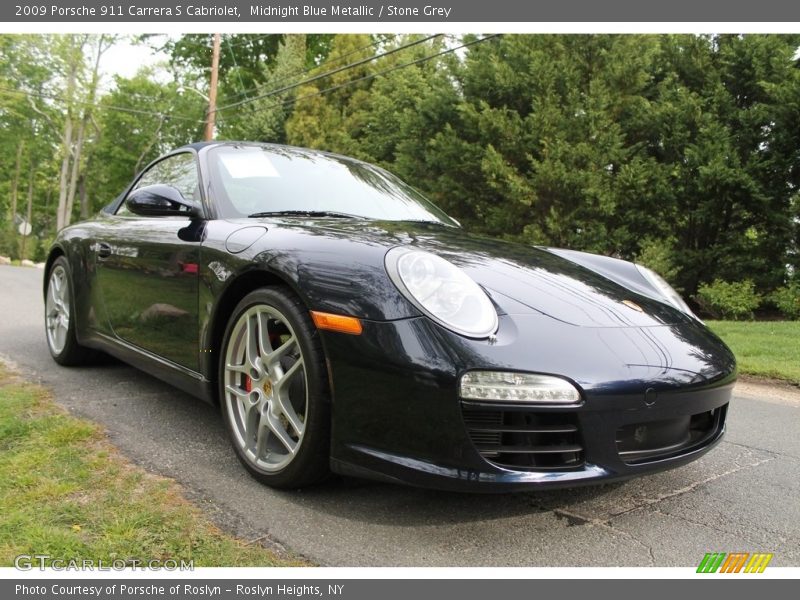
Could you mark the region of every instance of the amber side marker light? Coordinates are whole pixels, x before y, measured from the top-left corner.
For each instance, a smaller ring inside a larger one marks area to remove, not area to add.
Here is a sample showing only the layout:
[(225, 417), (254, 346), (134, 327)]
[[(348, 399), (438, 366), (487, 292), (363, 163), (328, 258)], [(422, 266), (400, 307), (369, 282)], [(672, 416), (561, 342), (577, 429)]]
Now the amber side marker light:
[(362, 326), (359, 318), (314, 311), (310, 311), (315, 326), (319, 329), (332, 331), (355, 335), (360, 335), (362, 332)]

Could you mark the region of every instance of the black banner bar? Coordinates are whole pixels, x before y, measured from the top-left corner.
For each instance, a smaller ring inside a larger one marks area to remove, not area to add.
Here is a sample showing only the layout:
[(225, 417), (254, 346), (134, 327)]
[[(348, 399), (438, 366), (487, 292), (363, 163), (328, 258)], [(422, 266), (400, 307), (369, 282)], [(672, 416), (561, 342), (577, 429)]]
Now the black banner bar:
[(496, 579), (490, 580), (354, 579), (343, 580), (327, 579), (283, 580), (266, 578), (258, 580), (174, 580), (146, 579), (134, 580), (106, 579), (101, 580), (51, 579), (3, 580), (0, 584), (0, 597), (17, 600), (33, 599), (42, 600), (122, 600), (167, 598), (171, 600), (272, 600), (279, 598), (294, 600), (320, 599), (328, 600), (399, 600), (437, 598), (458, 598), (462, 600), (485, 600), (491, 598), (592, 598), (612, 593), (617, 596), (655, 600), (673, 600), (677, 597), (695, 596), (703, 591), (735, 599), (754, 596), (789, 597), (791, 588), (796, 590), (796, 582), (788, 579), (767, 579), (755, 577), (726, 577), (705, 574), (692, 579), (658, 580), (651, 579), (621, 580)]
[(5, 22), (41, 23), (46, 22), (252, 22), (269, 23), (294, 22), (409, 22), (413, 23), (436, 22), (494, 23), (502, 22), (800, 22), (800, 3), (783, 0), (725, 0), (673, 0), (669, 2), (634, 0), (421, 0), (400, 0), (396, 2), (365, 0), (358, 2), (327, 0), (279, 0), (275, 2), (252, 0), (142, 0), (133, 2), (118, 0), (14, 0), (0, 4), (0, 17)]

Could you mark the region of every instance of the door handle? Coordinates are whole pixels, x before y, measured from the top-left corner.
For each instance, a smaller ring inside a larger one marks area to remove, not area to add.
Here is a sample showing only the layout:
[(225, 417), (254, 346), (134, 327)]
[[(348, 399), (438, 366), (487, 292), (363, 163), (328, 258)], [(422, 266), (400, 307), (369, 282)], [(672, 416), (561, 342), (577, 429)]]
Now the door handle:
[(103, 242), (99, 242), (95, 246), (98, 257), (105, 258), (109, 257), (112, 253), (112, 249), (111, 245)]

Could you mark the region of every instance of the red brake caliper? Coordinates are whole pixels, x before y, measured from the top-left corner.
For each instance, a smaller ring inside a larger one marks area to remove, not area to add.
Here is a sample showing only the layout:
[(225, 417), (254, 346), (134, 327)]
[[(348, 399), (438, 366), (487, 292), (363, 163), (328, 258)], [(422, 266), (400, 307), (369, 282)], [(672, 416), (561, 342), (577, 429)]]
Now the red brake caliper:
[[(272, 332), (269, 336), (269, 339), (272, 346), (274, 349), (276, 342), (280, 342), (280, 335)], [(245, 381), (244, 385), (245, 389), (248, 393), (252, 391), (252, 381), (249, 375), (245, 375)]]

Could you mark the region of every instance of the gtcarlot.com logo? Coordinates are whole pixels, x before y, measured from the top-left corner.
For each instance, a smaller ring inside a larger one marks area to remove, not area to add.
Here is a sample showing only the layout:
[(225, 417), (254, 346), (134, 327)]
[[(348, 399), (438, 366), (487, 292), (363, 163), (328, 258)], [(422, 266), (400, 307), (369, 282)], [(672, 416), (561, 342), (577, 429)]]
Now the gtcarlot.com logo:
[(698, 566), (696, 572), (701, 573), (763, 573), (773, 557), (773, 553), (706, 553), (704, 557)]
[(36, 569), (41, 570), (50, 569), (56, 571), (121, 571), (130, 569), (141, 570), (190, 571), (194, 570), (193, 560), (188, 561), (171, 559), (161, 560), (154, 559), (144, 560), (136, 558), (116, 559), (109, 561), (98, 559), (66, 559), (54, 558), (49, 555), (40, 554), (32, 555), (19, 555), (15, 557), (14, 565), (17, 570), (28, 571)]

